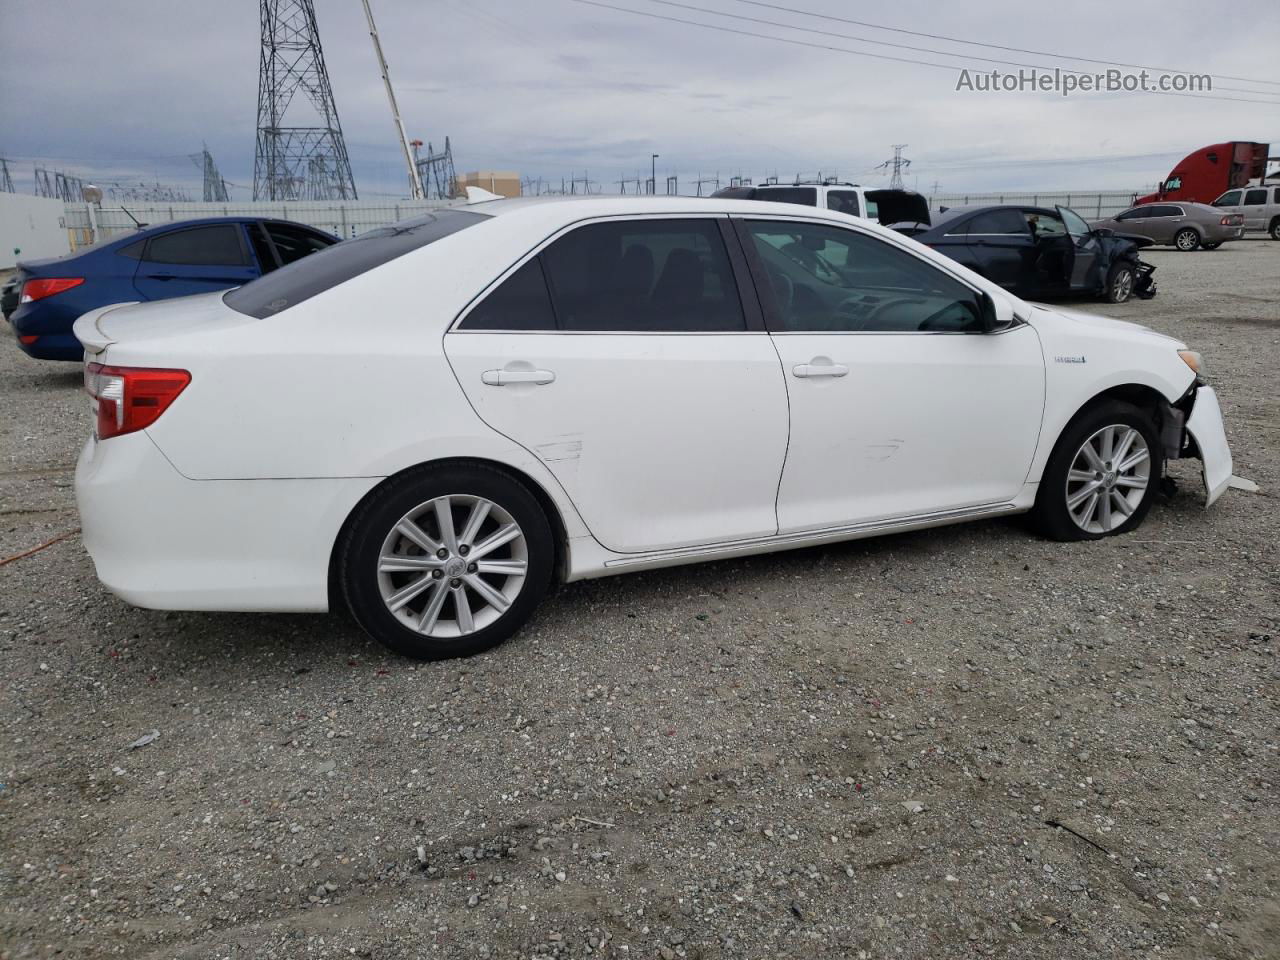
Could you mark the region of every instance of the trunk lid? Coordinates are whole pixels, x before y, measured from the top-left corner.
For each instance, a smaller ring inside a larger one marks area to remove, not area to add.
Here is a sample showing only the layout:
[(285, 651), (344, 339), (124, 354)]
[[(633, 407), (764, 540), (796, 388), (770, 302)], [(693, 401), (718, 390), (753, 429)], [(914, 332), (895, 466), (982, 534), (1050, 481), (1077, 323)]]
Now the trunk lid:
[(210, 293), (161, 301), (121, 303), (95, 309), (84, 314), (74, 323), (73, 332), (89, 353), (101, 354), (114, 344), (126, 344), (130, 347), (158, 345), (163, 346), (167, 342), (258, 322), (255, 318), (236, 312), (222, 302), (223, 290)]

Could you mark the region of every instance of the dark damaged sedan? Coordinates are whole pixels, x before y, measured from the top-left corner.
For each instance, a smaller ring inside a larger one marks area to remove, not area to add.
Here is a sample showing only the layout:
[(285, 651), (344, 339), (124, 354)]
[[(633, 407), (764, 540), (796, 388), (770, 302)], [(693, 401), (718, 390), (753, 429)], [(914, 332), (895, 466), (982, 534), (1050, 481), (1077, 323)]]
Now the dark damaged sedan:
[(930, 246), (1021, 297), (1031, 300), (1073, 295), (1092, 295), (1113, 303), (1125, 302), (1132, 296), (1147, 299), (1155, 295), (1154, 267), (1138, 259), (1138, 244), (1133, 239), (1117, 236), (1112, 230), (1092, 227), (1070, 208), (1059, 206), (1052, 209), (1032, 206), (1002, 205), (948, 208), (932, 216), (932, 225), (897, 224), (895, 228)]

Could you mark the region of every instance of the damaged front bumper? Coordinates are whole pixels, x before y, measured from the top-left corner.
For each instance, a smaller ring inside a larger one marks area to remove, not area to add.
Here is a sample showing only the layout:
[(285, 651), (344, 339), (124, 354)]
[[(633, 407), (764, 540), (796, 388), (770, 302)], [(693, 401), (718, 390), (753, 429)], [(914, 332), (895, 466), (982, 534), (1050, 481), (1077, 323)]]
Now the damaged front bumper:
[(1205, 507), (1212, 505), (1230, 485), (1233, 471), (1233, 462), (1226, 436), (1220, 405), (1215, 390), (1198, 380), (1184, 397), (1166, 411), (1164, 443), (1167, 458), (1172, 459), (1192, 457), (1200, 459), (1205, 490)]
[(1150, 299), (1156, 295), (1157, 289), (1154, 277), (1155, 266), (1139, 259), (1136, 263), (1133, 295), (1142, 299)]

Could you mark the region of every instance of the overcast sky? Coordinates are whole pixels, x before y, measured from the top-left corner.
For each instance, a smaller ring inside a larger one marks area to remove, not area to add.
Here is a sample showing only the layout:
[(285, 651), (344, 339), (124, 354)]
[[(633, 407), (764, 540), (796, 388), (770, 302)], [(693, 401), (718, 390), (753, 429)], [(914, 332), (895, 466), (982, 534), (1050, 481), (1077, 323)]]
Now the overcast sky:
[[(1163, 177), (1181, 156), (1200, 145), (1229, 139), (1266, 140), (1280, 154), (1280, 86), (1224, 77), (1280, 79), (1275, 67), (1280, 41), (1280, 5), (1273, 0), (1234, 0), (1230, 18), (1209, 14), (1202, 0), (942, 3), (919, 0), (776, 0), (775, 7), (738, 0), (600, 0), (611, 5), (805, 43), (953, 65), (947, 70), (700, 28), (562, 0), (372, 0), (409, 136), (438, 143), (450, 135), (458, 170), (509, 169), (555, 181), (584, 173), (614, 191), (620, 177), (648, 176), (649, 154), (656, 152), (659, 182), (674, 172), (687, 192), (694, 177), (834, 174), (863, 183), (884, 183), (874, 166), (906, 142), (907, 185), (943, 191), (1039, 188), (1145, 188)], [(250, 198), (256, 117), (259, 26), (255, 0), (5, 0), (0, 38), (0, 148), (22, 190), (29, 190), (34, 159), (89, 179), (140, 178), (184, 185), (198, 197), (200, 173), (186, 157), (206, 141), (237, 200)], [(361, 197), (403, 195), (407, 181), (359, 0), (315, 0), (319, 31)], [(1213, 74), (1216, 99), (1141, 94), (957, 93), (958, 67), (1015, 69), (965, 58), (983, 57), (1071, 69), (1104, 69), (1039, 51)], [(861, 20), (884, 26), (1040, 52), (1015, 53), (821, 19), (777, 7)], [(943, 56), (741, 20), (771, 20), (820, 31), (962, 55)]]

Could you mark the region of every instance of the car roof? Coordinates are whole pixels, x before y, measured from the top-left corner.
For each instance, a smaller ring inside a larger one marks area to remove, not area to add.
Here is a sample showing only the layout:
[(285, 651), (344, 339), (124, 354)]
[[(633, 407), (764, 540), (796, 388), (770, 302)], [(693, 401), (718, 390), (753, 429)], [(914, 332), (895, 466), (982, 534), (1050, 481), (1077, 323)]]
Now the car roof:
[(728, 197), (702, 197), (635, 195), (601, 196), (546, 196), (507, 198), (468, 204), (462, 209), (496, 217), (516, 216), (533, 219), (560, 220), (566, 224), (583, 219), (612, 216), (697, 214), (799, 216), (823, 219), (866, 226), (866, 221), (820, 207), (751, 199), (740, 199)]

